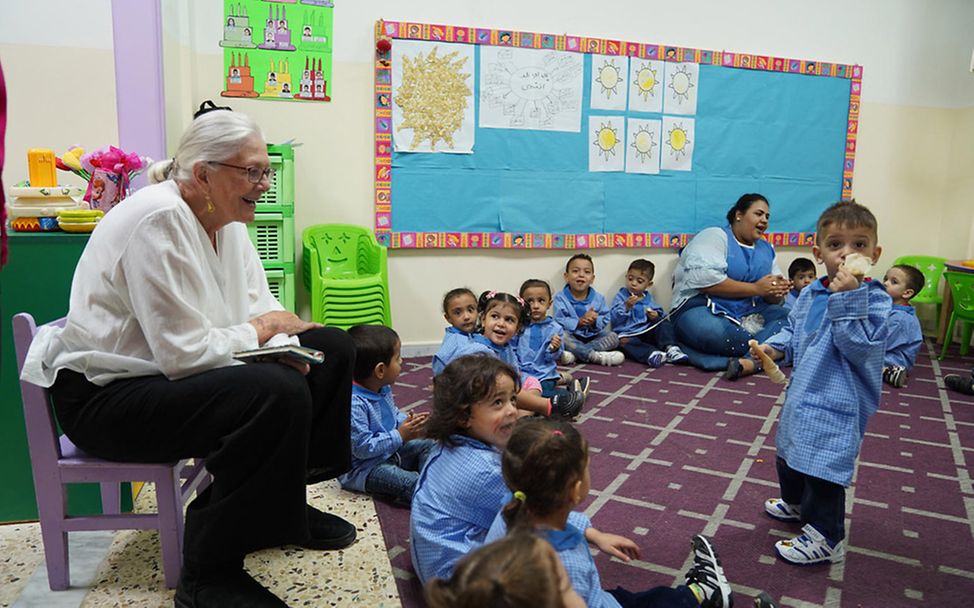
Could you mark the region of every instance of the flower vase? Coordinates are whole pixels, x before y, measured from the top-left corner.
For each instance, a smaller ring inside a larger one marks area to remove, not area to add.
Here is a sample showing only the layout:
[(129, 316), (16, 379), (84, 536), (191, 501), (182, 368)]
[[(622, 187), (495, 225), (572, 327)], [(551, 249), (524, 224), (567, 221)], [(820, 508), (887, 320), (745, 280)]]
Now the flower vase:
[(92, 209), (97, 209), (107, 213), (124, 198), (127, 193), (127, 180), (123, 174), (112, 172), (96, 167), (92, 172), (84, 198), (89, 204)]

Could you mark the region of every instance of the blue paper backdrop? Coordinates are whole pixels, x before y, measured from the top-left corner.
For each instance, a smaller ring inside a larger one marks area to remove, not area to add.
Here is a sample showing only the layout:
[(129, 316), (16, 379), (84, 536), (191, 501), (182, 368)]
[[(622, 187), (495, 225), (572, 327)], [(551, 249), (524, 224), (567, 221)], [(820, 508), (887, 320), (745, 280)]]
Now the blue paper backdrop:
[[(760, 192), (772, 202), (771, 232), (811, 232), (822, 209), (840, 198), (850, 87), (849, 79), (701, 65), (691, 172), (663, 171), (657, 175), (628, 174), (621, 172), (595, 173), (588, 171), (588, 148), (595, 136), (588, 131), (589, 116), (624, 114), (622, 112), (589, 109), (591, 55), (584, 56), (582, 128), (578, 133), (476, 128), (474, 154), (392, 153), (392, 230), (399, 232), (455, 232), (614, 233), (650, 232), (694, 233), (705, 227), (722, 223), (726, 211), (743, 192)], [(475, 53), (474, 98), (479, 99), (480, 53)], [(661, 118), (661, 113), (623, 112), (632, 118)]]

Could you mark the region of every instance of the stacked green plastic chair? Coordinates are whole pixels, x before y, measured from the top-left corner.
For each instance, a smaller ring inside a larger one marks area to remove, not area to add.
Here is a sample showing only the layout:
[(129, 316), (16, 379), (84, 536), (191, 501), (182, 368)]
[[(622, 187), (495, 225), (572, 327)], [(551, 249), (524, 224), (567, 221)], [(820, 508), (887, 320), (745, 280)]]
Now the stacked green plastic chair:
[(302, 234), (303, 254), (302, 278), (311, 298), (311, 316), (313, 321), (344, 329), (361, 324), (378, 324), (391, 326), (391, 316), (388, 285), (387, 249), (377, 243), (372, 231), (360, 226), (344, 224), (323, 224), (307, 227)]
[(952, 341), (955, 322), (960, 320), (963, 324), (963, 329), (961, 333), (960, 356), (966, 357), (969, 351), (971, 336), (974, 329), (974, 273), (947, 271), (944, 274), (953, 299), (953, 307), (946, 330), (944, 343), (939, 359), (943, 360)]
[(939, 326), (943, 297), (940, 293), (939, 286), (945, 270), (945, 258), (932, 256), (912, 255), (899, 257), (894, 261), (894, 265), (905, 265), (914, 266), (923, 273), (925, 280), (924, 287), (910, 300), (911, 304), (934, 304), (936, 308), (935, 317), (935, 334), (941, 330)]

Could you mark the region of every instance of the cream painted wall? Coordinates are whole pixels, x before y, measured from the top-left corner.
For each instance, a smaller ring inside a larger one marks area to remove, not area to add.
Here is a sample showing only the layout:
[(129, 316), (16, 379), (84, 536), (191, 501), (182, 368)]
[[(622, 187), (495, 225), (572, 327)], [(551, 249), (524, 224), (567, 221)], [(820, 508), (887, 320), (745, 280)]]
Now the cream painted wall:
[[(695, 0), (679, 3), (639, 0), (609, 0), (596, 6), (577, 0), (492, 0), (359, 1), (337, 0), (333, 102), (326, 104), (276, 103), (234, 99), (222, 101), (257, 118), (271, 142), (294, 138), (305, 144), (297, 150), (297, 228), (317, 223), (346, 222), (372, 226), (372, 93), (373, 25), (377, 18), (485, 26), (610, 37), (694, 47), (763, 53), (865, 65), (855, 196), (876, 211), (885, 252), (881, 265), (908, 253), (932, 253), (953, 257), (974, 254), (970, 211), (974, 193), (970, 168), (974, 157), (974, 76), (969, 71), (974, 4), (966, 0), (820, 0), (811, 11), (806, 4), (776, 0)], [(47, 145), (58, 150), (73, 142), (107, 143), (116, 137), (110, 55), (88, 55), (91, 44), (61, 32), (86, 10), (67, 0), (36, 0), (28, 5), (0, 7), (0, 56), (12, 87), (7, 180), (13, 171), (25, 175), (25, 156), (18, 170), (15, 150), (37, 145), (43, 130), (64, 137)], [(442, 293), (457, 285), (514, 290), (524, 278), (539, 277), (559, 284), (566, 252), (393, 251), (389, 254), (394, 325), (407, 345), (439, 343), (443, 325), (439, 310)], [(222, 1), (163, 0), (168, 138), (174, 144), (198, 103), (210, 97), (218, 101), (223, 72), (219, 45)], [(674, 254), (665, 251), (595, 250), (598, 290), (614, 292), (631, 258), (646, 257), (658, 265), (657, 299), (668, 304)], [(39, 23), (55, 7), (67, 23), (27, 36), (7, 18), (16, 10), (17, 23)], [(68, 80), (70, 94), (45, 99), (35, 92), (54, 75)], [(780, 250), (782, 267), (806, 251)], [(83, 122), (66, 109), (72, 105), (82, 110)], [(299, 302), (307, 309), (306, 294), (299, 288)], [(103, 10), (108, 0), (91, 3)]]

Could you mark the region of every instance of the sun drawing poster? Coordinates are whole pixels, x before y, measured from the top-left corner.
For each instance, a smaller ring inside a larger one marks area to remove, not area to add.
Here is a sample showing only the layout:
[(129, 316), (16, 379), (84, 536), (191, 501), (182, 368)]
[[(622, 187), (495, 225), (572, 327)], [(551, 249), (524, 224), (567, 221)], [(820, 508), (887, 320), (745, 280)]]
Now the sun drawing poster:
[(474, 66), (474, 46), (410, 40), (398, 40), (392, 48), (392, 129), (394, 149), (398, 152), (425, 152), (472, 153), (475, 139), (473, 82)]
[(593, 54), (591, 58), (592, 65), (590, 95), (590, 104), (592, 108), (598, 109), (622, 111), (626, 109), (629, 58), (624, 56), (614, 56)]
[(579, 132), (581, 127), (582, 101), (584, 69), (582, 54), (550, 50), (520, 49), (492, 46), (480, 46), (480, 128), (526, 129), (548, 131)]
[(632, 58), (630, 62), (630, 76), (629, 111), (660, 113), (662, 109), (664, 90), (663, 86), (664, 70), (664, 62), (648, 59)]
[(223, 48), (224, 68), (221, 96), (284, 101), (307, 101), (328, 102), (334, 93), (332, 85), (332, 36), (334, 3), (330, 0), (304, 0), (300, 3), (271, 3), (260, 0), (224, 0), (222, 37), (219, 43)]
[(591, 137), (591, 142), (589, 146), (589, 170), (593, 172), (623, 172), (625, 165), (625, 130), (626, 120), (624, 116), (589, 116), (589, 130)]

